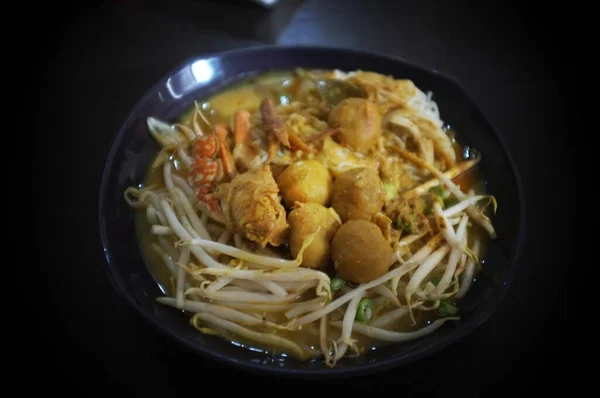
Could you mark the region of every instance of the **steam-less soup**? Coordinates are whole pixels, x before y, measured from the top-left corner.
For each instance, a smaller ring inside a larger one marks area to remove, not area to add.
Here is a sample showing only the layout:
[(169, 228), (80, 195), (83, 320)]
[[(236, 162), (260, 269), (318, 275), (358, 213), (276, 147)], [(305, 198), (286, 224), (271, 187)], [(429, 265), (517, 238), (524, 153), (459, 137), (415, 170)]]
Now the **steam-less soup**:
[(322, 360), (331, 367), (345, 356), (363, 355), (375, 346), (401, 343), (430, 334), (447, 322), (460, 320), (460, 299), (467, 293), (479, 269), (487, 238), (497, 236), (485, 211), (495, 200), (483, 190), (482, 177), (476, 167), (482, 156), (464, 145), (444, 121), (430, 93), (425, 94), (411, 81), (369, 72), (297, 70), (269, 73), (246, 80), (210, 98), (197, 101), (194, 107), (174, 122), (148, 118), (148, 130), (160, 148), (140, 186), (128, 188), (124, 196), (135, 210), (140, 245), (150, 268), (164, 288), (165, 296), (156, 300), (190, 315), (191, 325), (201, 333), (214, 334), (237, 344), (304, 360)]

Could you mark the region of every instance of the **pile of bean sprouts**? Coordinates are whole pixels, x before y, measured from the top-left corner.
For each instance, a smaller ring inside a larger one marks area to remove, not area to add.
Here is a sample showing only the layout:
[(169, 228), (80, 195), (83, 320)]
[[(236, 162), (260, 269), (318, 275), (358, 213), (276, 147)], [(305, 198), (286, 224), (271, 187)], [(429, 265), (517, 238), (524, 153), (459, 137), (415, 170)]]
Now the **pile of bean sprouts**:
[[(248, 241), (224, 228), (212, 235), (209, 230), (210, 216), (198, 203), (188, 182), (173, 172), (177, 162), (187, 163), (187, 156), (179, 146), (162, 165), (164, 187), (129, 188), (124, 195), (131, 206), (144, 212), (158, 241), (152, 247), (159, 253), (172, 274), (175, 284), (175, 296), (158, 297), (157, 302), (194, 314), (190, 322), (201, 332), (216, 334), (226, 332), (302, 359), (321, 356), (331, 368), (343, 357), (350, 353), (359, 354), (353, 335), (360, 334), (385, 343), (398, 343), (422, 337), (435, 331), (448, 321), (457, 320), (459, 316), (448, 316), (435, 320), (415, 331), (399, 332), (386, 328), (400, 318), (413, 315), (413, 309), (435, 310), (443, 299), (463, 297), (469, 289), (478, 261), (480, 242), (476, 238), (471, 248), (467, 247), (467, 226), (476, 221), (491, 233), (495, 233), (488, 218), (475, 205), (486, 196), (465, 193), (444, 173), (416, 158), (411, 160), (431, 171), (435, 179), (415, 190), (441, 183), (459, 199), (458, 203), (443, 210), (437, 201), (432, 209), (446, 227), (414, 253), (399, 249), (388, 272), (375, 280), (353, 287), (345, 286), (338, 297), (333, 299), (330, 276), (322, 271), (300, 267), (303, 249), (294, 259), (285, 259), (267, 248), (249, 247)], [(319, 334), (320, 349), (310, 353), (291, 339), (277, 335), (279, 330), (293, 331), (311, 327)], [(364, 297), (369, 297), (376, 305), (390, 302), (396, 307), (365, 323), (356, 320), (357, 307)], [(424, 281), (436, 267), (444, 269), (443, 276), (437, 285)], [(275, 323), (264, 313), (281, 313), (286, 321)], [(406, 236), (399, 246), (405, 248), (418, 237)], [(331, 320), (331, 314), (342, 309), (343, 319)], [(339, 335), (328, 335), (329, 324), (340, 331)], [(312, 240), (309, 236), (303, 247), (308, 246)]]
[[(159, 127), (166, 135), (152, 134), (163, 148), (151, 167), (162, 167), (162, 185), (129, 187), (124, 196), (131, 207), (144, 212), (155, 239), (151, 245), (170, 271), (173, 287), (165, 296), (157, 298), (157, 302), (191, 314), (190, 322), (199, 332), (218, 335), (232, 341), (240, 339), (254, 343), (271, 351), (304, 360), (321, 358), (332, 368), (344, 357), (364, 354), (365, 348), (357, 345), (357, 335), (366, 336), (372, 341), (382, 344), (405, 342), (431, 334), (447, 322), (461, 319), (458, 313), (446, 313), (416, 328), (415, 311), (437, 311), (443, 303), (461, 299), (469, 291), (480, 262), (482, 247), (481, 234), (473, 233), (471, 227), (476, 224), (492, 238), (497, 236), (481, 202), (497, 204), (492, 196), (463, 191), (452, 179), (476, 166), (480, 158), (467, 160), (444, 172), (437, 169), (431, 161), (433, 154), (419, 158), (399, 145), (388, 148), (404, 159), (411, 170), (426, 170), (427, 181), (403, 194), (407, 197), (425, 193), (434, 186), (443, 186), (456, 203), (443, 209), (439, 202), (433, 202), (432, 211), (441, 229), (435, 234), (401, 236), (387, 273), (367, 283), (333, 288), (331, 276), (320, 270), (301, 267), (303, 253), (318, 231), (306, 238), (297, 258), (289, 258), (268, 247), (264, 248), (231, 231), (196, 199), (193, 189), (178, 171), (191, 167), (193, 157), (187, 144), (202, 133), (199, 124), (203, 121), (209, 124), (197, 104), (192, 128), (181, 125), (167, 126), (153, 117), (148, 120), (150, 129)], [(409, 103), (440, 126), (439, 112), (430, 95), (417, 90), (417, 96)], [(302, 330), (307, 330), (318, 338), (318, 347), (308, 348), (292, 336)], [(369, 299), (375, 310), (365, 320), (356, 316), (364, 299)], [(404, 317), (412, 323), (414, 329), (400, 332), (393, 326)], [(436, 283), (430, 278), (433, 274), (442, 275)]]

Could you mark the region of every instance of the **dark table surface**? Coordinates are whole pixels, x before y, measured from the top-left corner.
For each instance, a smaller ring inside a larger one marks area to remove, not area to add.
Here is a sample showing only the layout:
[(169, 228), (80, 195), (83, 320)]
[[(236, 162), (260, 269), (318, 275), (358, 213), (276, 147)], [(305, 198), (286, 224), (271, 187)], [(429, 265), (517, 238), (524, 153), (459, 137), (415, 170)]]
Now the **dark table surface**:
[[(572, 144), (559, 142), (570, 87), (559, 81), (563, 68), (550, 56), (556, 37), (549, 29), (553, 19), (536, 18), (526, 8), (437, 1), (284, 1), (270, 12), (248, 3), (224, 1), (123, 1), (66, 10), (63, 23), (53, 21), (42, 40), (47, 63), (38, 75), (44, 78), (35, 112), (39, 137), (34, 167), (38, 173), (56, 172), (57, 177), (40, 178), (41, 189), (59, 199), (38, 204), (37, 245), (43, 256), (42, 280), (50, 290), (47, 314), (52, 327), (47, 335), (53, 365), (69, 378), (62, 391), (73, 390), (88, 395), (127, 391), (136, 396), (173, 396), (192, 391), (206, 397), (208, 387), (220, 387), (226, 392), (235, 385), (279, 395), (283, 392), (270, 386), (273, 380), (247, 374), (194, 356), (146, 324), (115, 295), (108, 280), (96, 223), (96, 201), (101, 173), (113, 134), (144, 91), (175, 65), (189, 57), (207, 52), (265, 44), (310, 44), (359, 48), (392, 54), (457, 77), (481, 105), (485, 114), (502, 134), (522, 175), (527, 205), (527, 239), (519, 270), (501, 307), (490, 320), (461, 341), (419, 362), (364, 378), (338, 381), (360, 392), (387, 390), (400, 394), (479, 395), (519, 390), (523, 384), (535, 384), (558, 375), (557, 358), (565, 348), (566, 300), (566, 272), (570, 256), (570, 217), (556, 224), (556, 209), (569, 206), (556, 181), (571, 176)], [(216, 375), (223, 375), (234, 383), (213, 381)], [(289, 387), (306, 387), (306, 383), (289, 381)], [(315, 394), (323, 391), (310, 387)]]

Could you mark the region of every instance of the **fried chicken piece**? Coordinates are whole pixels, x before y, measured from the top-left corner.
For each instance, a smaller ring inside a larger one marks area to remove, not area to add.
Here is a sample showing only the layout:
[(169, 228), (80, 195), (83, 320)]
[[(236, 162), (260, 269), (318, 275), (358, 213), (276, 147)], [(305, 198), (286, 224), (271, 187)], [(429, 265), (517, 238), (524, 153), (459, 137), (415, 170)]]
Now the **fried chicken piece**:
[(268, 244), (275, 246), (281, 245), (287, 237), (289, 225), (286, 219), (286, 213), (279, 196), (279, 190), (271, 171), (269, 165), (264, 165), (259, 168), (236, 176), (232, 181), (219, 186), (215, 196), (220, 199), (226, 220), (226, 224), (229, 229), (264, 247)]

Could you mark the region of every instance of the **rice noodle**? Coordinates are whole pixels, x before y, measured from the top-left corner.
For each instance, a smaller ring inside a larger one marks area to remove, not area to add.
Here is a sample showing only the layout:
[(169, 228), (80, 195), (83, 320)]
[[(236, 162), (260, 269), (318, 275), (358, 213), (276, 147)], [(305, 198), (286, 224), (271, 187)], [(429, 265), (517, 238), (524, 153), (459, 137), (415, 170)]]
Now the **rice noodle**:
[(431, 121), (437, 126), (441, 128), (443, 125), (443, 121), (441, 120), (439, 110), (436, 102), (432, 100), (432, 92), (430, 91), (426, 94), (421, 90), (415, 86), (415, 95), (408, 101), (408, 105), (413, 109), (418, 112), (421, 116)]
[(428, 154), (429, 148), (427, 141), (432, 144), (431, 140), (426, 140), (421, 134), (419, 128), (408, 118), (402, 115), (401, 110), (397, 110), (391, 112), (386, 115), (383, 121), (384, 125), (388, 123), (398, 126), (403, 127), (404, 131), (408, 132), (413, 141), (415, 142), (418, 147), (422, 157), (426, 160), (433, 157), (433, 146), (431, 146), (431, 155)]

